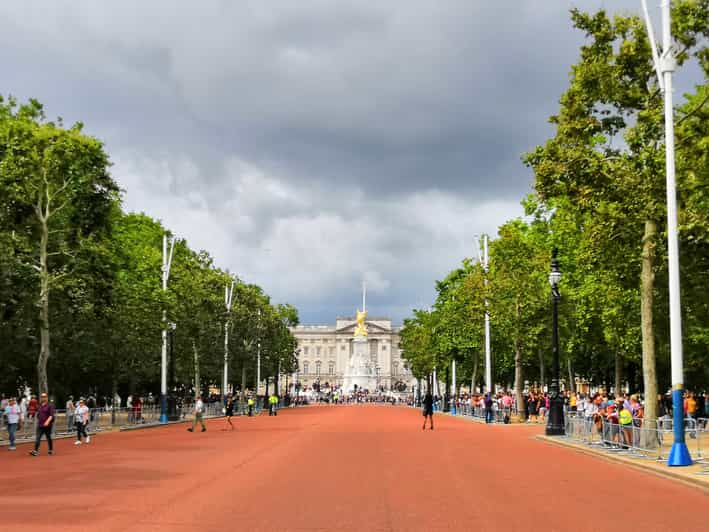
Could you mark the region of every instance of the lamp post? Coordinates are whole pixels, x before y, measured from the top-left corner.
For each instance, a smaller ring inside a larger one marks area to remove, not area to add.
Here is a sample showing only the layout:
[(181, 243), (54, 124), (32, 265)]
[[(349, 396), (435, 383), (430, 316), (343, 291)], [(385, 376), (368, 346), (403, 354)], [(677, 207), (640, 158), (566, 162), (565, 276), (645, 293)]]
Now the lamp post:
[(559, 362), (558, 319), (558, 304), (560, 300), (559, 283), (561, 275), (557, 258), (557, 249), (554, 248), (552, 254), (551, 271), (549, 275), (549, 281), (552, 293), (552, 378), (550, 392), (550, 410), (546, 430), (546, 435), (564, 435), (565, 431), (564, 427), (563, 400), (560, 393), (559, 372), (560, 374)]
[[(167, 322), (166, 311), (163, 309), (162, 318), (163, 323), (162, 332), (161, 367), (161, 384), (160, 403), (161, 407), (160, 422), (165, 424), (168, 420), (167, 411), (167, 366), (166, 362), (167, 354), (167, 333), (166, 326)], [(168, 254), (168, 239), (167, 234), (163, 234), (163, 238), (161, 275), (162, 279), (162, 290), (166, 293), (173, 256), (175, 242), (174, 238), (170, 240), (170, 246)]]
[[(685, 441), (683, 400), (684, 390), (680, 287), (680, 275), (675, 167), (674, 112), (672, 75), (676, 68), (676, 52), (673, 45), (671, 30), (671, 0), (661, 0), (662, 26), (662, 49), (658, 51), (646, 0), (641, 0), (650, 42), (653, 60), (657, 74), (659, 87), (664, 94), (666, 185), (668, 264), (671, 365), (674, 439), (668, 459), (668, 466), (688, 466), (693, 464)], [(652, 402), (652, 396), (645, 399)]]
[(168, 324), (169, 352), (169, 387), (167, 401), (167, 415), (169, 421), (175, 421), (180, 418), (177, 413), (176, 381), (175, 376), (174, 340), (174, 335), (176, 328), (176, 323), (170, 321)]

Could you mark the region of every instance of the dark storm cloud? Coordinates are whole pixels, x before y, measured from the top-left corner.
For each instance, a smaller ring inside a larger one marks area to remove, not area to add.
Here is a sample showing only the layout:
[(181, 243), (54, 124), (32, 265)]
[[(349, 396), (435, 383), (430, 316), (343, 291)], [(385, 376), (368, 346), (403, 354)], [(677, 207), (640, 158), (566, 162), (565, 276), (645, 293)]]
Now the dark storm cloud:
[[(306, 321), (326, 320), (357, 302), (358, 279), (370, 278), (375, 313), (401, 318), (407, 308), (431, 301), (434, 281), (472, 252), (472, 237), (520, 214), (519, 200), (531, 190), (531, 174), (520, 162), (520, 154), (542, 142), (552, 133), (546, 118), (555, 112), (583, 36), (570, 27), (567, 0), (476, 2), (470, 0), (369, 2), (321, 0), (225, 2), (3, 2), (0, 6), (0, 61), (3, 66), (3, 92), (43, 100), (50, 114), (87, 123), (87, 130), (105, 141), (115, 163), (115, 178), (127, 189), (126, 206), (161, 218), (194, 245), (212, 251), (219, 263), (262, 285), (278, 299), (297, 303)], [(575, 3), (583, 9), (640, 10), (637, 1), (584, 0)]]

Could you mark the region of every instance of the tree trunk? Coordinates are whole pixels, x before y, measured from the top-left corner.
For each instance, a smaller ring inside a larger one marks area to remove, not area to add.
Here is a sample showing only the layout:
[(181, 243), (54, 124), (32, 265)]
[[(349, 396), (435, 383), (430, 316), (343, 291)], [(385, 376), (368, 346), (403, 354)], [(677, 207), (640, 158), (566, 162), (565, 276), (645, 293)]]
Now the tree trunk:
[(49, 288), (48, 253), (48, 246), (49, 232), (46, 219), (41, 220), (40, 255), (40, 283), (39, 304), (40, 310), (39, 314), (40, 320), (40, 351), (37, 363), (37, 369), (39, 393), (48, 393), (48, 386), (47, 367), (50, 354), (49, 304)]
[(655, 241), (657, 233), (656, 222), (648, 220), (645, 224), (645, 231), (643, 236), (641, 282), (641, 321), (643, 376), (645, 403), (645, 418), (653, 420), (657, 418), (657, 387), (655, 346), (653, 322), (653, 308)]
[(195, 340), (193, 338), (192, 342), (194, 357), (194, 374), (195, 398), (200, 397), (201, 395), (200, 371), (199, 360), (199, 355)]
[(246, 365), (242, 363), (241, 379), (240, 396), (240, 406), (242, 413), (244, 410), (245, 397), (246, 379)]
[(519, 341), (516, 337), (514, 341), (515, 357), (515, 379), (514, 388), (518, 412), (521, 420), (526, 416), (523, 392), (522, 356), (521, 346)]
[(540, 384), (542, 388), (543, 389), (546, 383), (545, 378), (545, 367), (544, 360), (543, 351), (541, 347), (538, 348), (538, 353), (540, 369)]
[(622, 362), (621, 357), (619, 352), (616, 352), (615, 355), (615, 392), (616, 398), (620, 394), (622, 386), (622, 365), (621, 367)]
[(567, 359), (567, 367), (569, 380), (569, 384), (568, 389), (573, 393), (577, 392), (576, 391), (576, 387), (573, 369), (572, 366), (571, 356), (569, 355)]

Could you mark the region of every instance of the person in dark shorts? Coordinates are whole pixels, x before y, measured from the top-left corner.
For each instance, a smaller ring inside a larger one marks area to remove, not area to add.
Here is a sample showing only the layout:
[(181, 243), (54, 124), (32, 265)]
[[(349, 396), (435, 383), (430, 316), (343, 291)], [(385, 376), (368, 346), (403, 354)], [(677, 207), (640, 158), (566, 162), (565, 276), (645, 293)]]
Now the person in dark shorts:
[(234, 427), (232, 423), (231, 418), (234, 414), (233, 415), (234, 406), (233, 397), (229, 396), (226, 403), (225, 410), (226, 421), (231, 428), (231, 430), (234, 430)]
[(433, 430), (433, 397), (430, 391), (428, 391), (425, 396), (423, 402), (423, 412), (424, 420), (422, 430), (425, 430), (426, 426), (426, 422), (427, 418), (430, 419), (430, 429)]

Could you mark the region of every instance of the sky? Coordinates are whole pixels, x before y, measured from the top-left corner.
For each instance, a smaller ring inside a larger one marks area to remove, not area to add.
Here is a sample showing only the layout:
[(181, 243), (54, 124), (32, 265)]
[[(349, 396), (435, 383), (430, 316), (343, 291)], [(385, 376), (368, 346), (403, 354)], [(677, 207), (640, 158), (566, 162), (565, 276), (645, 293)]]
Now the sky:
[[(369, 316), (385, 316), (399, 323), (415, 308), (425, 308), (435, 300), (435, 283), (467, 257), (475, 257), (475, 235), (495, 234), (501, 223), (524, 214), (519, 201), (532, 190), (533, 174), (521, 163), (521, 156), (554, 134), (546, 119), (555, 112), (584, 37), (569, 24), (570, 7), (640, 13), (640, 0), (393, 1), (307, 0), (101, 2), (5, 0), (0, 5), (0, 93), (41, 100), (48, 116), (84, 122), (86, 132), (104, 141), (113, 163), (112, 174), (124, 191), (124, 209), (156, 217), (194, 249), (208, 250), (218, 266), (264, 288), (274, 302), (294, 303), (304, 324), (333, 324), (336, 316), (352, 315), (360, 302), (361, 279), (367, 280)], [(678, 72), (679, 86), (691, 84), (693, 74)]]

